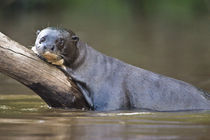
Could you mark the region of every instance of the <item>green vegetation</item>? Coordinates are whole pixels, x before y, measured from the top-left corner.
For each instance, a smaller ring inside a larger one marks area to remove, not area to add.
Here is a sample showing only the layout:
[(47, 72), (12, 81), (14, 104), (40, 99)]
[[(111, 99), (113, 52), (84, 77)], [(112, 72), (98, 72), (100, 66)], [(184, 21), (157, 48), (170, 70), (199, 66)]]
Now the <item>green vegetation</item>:
[(0, 11), (2, 13), (8, 13), (20, 11), (47, 11), (63, 9), (83, 11), (93, 14), (112, 15), (113, 17), (127, 15), (133, 12), (133, 13), (143, 17), (151, 17), (175, 19), (186, 19), (184, 18), (190, 19), (190, 18), (206, 16), (208, 13), (210, 6), (210, 2), (206, 0), (157, 0), (104, 0), (106, 1), (100, 0), (58, 0), (8, 0), (1, 2)]

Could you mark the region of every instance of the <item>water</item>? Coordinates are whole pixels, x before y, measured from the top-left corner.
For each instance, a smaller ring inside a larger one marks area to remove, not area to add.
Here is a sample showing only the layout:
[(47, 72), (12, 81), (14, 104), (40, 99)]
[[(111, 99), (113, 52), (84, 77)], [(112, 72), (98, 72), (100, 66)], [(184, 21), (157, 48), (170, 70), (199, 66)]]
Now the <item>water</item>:
[(86, 139), (89, 140), (105, 140), (110, 139), (119, 140), (134, 139), (132, 140), (143, 139), (149, 140), (154, 139), (209, 139), (210, 125), (210, 112), (173, 112), (169, 113), (165, 112), (150, 112), (128, 111), (104, 112), (99, 112), (75, 110), (49, 109), (41, 99), (33, 95), (2, 95), (0, 98), (0, 139), (5, 140), (19, 140), (24, 139), (39, 140), (46, 139), (59, 140), (63, 139), (80, 140)]
[[(153, 17), (142, 15), (141, 11), (132, 11), (127, 3), (116, 4), (117, 10), (106, 9), (108, 6), (103, 7), (103, 1), (101, 5), (95, 6), (96, 2), (79, 7), (75, 6), (51, 10), (36, 10), (16, 11), (13, 9), (7, 13), (0, 9), (0, 31), (24, 45), (29, 46), (33, 45), (36, 35), (36, 30), (41, 29), (47, 26), (59, 26), (71, 29), (77, 33), (81, 39), (96, 49), (106, 54), (120, 59), (126, 62), (143, 68), (155, 72), (188, 82), (198, 87), (210, 92), (210, 52), (209, 41), (210, 33), (209, 22), (210, 24), (209, 13), (204, 16), (189, 17), (185, 12), (181, 11), (182, 18), (178, 17), (175, 21), (173, 16), (165, 17), (165, 13), (160, 16), (158, 14)], [(33, 92), (14, 80), (4, 75), (0, 74), (0, 140), (16, 140), (29, 139), (34, 140), (51, 139), (60, 140), (67, 139), (78, 140), (82, 139), (93, 140), (104, 140), (111, 139), (115, 140), (162, 139), (209, 139), (210, 135), (210, 111), (194, 112), (144, 112), (135, 110), (131, 111), (101, 112), (56, 109), (50, 108)]]

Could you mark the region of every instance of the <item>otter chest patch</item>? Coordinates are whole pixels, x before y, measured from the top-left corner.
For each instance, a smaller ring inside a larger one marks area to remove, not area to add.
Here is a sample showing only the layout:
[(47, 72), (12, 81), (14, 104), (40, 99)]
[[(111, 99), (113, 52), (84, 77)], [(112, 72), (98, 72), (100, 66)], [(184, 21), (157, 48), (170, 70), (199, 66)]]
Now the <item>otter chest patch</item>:
[(59, 56), (56, 54), (52, 53), (48, 51), (44, 52), (43, 54), (39, 54), (37, 51), (35, 45), (33, 48), (32, 46), (32, 51), (39, 56), (42, 57), (48, 62), (55, 65), (62, 66), (64, 62), (64, 59), (63, 59)]
[(55, 65), (59, 65), (59, 66), (63, 65), (64, 61), (64, 60), (59, 57), (59, 56), (48, 51), (44, 53), (43, 56), (47, 61), (48, 62)]

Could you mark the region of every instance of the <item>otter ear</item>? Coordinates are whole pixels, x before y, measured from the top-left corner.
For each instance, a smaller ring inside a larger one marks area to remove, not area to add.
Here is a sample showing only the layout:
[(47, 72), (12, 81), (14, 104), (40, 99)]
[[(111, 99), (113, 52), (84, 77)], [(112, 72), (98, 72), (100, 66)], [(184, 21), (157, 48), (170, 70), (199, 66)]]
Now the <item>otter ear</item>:
[(74, 35), (71, 37), (73, 41), (78, 42), (79, 41), (79, 37), (75, 35)]
[(40, 30), (37, 30), (36, 35), (38, 36), (40, 32)]

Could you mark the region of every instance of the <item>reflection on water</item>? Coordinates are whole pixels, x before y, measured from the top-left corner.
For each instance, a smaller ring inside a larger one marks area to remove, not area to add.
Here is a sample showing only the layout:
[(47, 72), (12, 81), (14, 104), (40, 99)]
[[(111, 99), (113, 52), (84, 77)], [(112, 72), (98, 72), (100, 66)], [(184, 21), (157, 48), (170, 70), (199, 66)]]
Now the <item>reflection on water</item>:
[(210, 112), (180, 112), (172, 113), (127, 111), (107, 112), (98, 112), (75, 110), (49, 109), (37, 96), (27, 95), (0, 95), (0, 139), (4, 140), (8, 139), (13, 140), (27, 139), (46, 140), (50, 139), (61, 140), (65, 139), (78, 140), (106, 140), (108, 139), (121, 140), (134, 139), (132, 140), (147, 139), (149, 140), (154, 139), (208, 139), (210, 136)]

